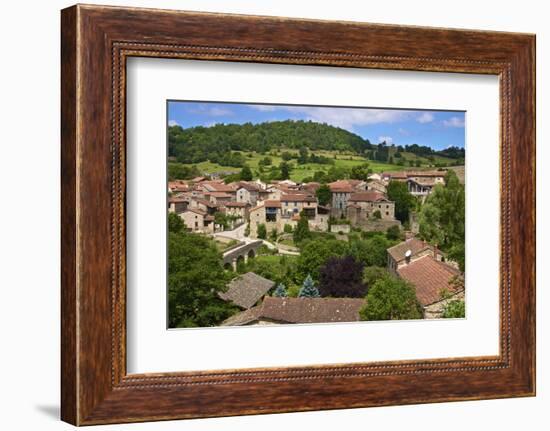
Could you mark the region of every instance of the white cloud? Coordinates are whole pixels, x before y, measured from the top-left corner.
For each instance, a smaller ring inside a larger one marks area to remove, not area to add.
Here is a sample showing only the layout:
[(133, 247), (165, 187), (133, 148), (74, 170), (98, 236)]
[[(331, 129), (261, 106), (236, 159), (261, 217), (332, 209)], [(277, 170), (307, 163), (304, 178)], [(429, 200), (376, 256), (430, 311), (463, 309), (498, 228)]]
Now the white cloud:
[(398, 131), (400, 135), (406, 136), (410, 136), (410, 132), (407, 130), (403, 128), (399, 128)]
[(278, 109), (281, 109), (277, 106), (269, 105), (250, 105), (251, 108), (258, 111), (263, 112), (272, 112)]
[(434, 115), (430, 113), (426, 112), (423, 113), (417, 117), (416, 121), (422, 124), (429, 123), (433, 121), (434, 119)]
[(379, 143), (386, 142), (386, 144), (391, 145), (393, 144), (393, 138), (390, 136), (380, 136), (379, 135), (378, 140)]
[(456, 128), (464, 127), (465, 125), (465, 123), (463, 119), (458, 117), (452, 117), (447, 120), (445, 120), (443, 121), (443, 125), (447, 127), (458, 127)]
[(235, 115), (233, 111), (229, 109), (216, 106), (211, 107), (206, 104), (201, 104), (195, 108), (188, 108), (188, 112), (209, 116), (230, 116)]
[(173, 126), (177, 126), (180, 124), (175, 120), (170, 120), (169, 119), (168, 124), (171, 128)]

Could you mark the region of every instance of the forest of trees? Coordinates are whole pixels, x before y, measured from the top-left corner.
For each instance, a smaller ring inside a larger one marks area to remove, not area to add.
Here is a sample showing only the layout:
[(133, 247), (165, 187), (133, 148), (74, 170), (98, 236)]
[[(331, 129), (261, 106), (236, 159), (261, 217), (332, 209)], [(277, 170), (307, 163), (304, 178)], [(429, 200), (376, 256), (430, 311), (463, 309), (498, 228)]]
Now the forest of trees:
[[(308, 121), (285, 120), (255, 124), (250, 123), (240, 124), (219, 124), (209, 127), (198, 126), (185, 129), (178, 125), (168, 127), (169, 156), (181, 163), (199, 163), (208, 160), (223, 166), (242, 167), (247, 161), (239, 151), (252, 151), (262, 154), (267, 153), (275, 149), (290, 149), (299, 150), (298, 163), (302, 164), (306, 162), (328, 164), (333, 163), (332, 159), (307, 152), (320, 150), (335, 151), (348, 151), (381, 162), (391, 162), (404, 151), (414, 154), (419, 157), (433, 157), (437, 155), (452, 158), (463, 161), (465, 154), (464, 148), (450, 147), (441, 151), (436, 151), (429, 147), (415, 144), (403, 146), (389, 146), (384, 142), (373, 144), (368, 140), (346, 130), (323, 123)], [(293, 156), (288, 152), (286, 162)]]

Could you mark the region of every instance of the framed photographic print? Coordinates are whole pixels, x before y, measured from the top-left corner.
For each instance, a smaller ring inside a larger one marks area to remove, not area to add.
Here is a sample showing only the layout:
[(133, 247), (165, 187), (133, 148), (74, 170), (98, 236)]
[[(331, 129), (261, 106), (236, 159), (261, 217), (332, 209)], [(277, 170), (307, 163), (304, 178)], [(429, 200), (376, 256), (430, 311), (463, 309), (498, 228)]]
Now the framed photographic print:
[(62, 12), (62, 420), (80, 425), (526, 396), (535, 395), (535, 64), (534, 35), (79, 5)]

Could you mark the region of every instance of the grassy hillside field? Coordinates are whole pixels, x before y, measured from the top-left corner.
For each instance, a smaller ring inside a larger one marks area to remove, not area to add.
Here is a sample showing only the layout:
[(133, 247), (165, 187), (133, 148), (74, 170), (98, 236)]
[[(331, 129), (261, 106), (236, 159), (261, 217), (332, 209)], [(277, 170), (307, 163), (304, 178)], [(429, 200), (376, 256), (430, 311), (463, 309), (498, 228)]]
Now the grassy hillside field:
[[(423, 157), (418, 157), (412, 153), (402, 152), (402, 159), (407, 161), (403, 166), (369, 160), (363, 157), (356, 155), (333, 151), (316, 151), (315, 154), (320, 155), (333, 159), (336, 167), (349, 168), (367, 163), (374, 172), (393, 171), (398, 171), (411, 168), (408, 162), (410, 160), (415, 161), (419, 159), (422, 165), (419, 169), (425, 169), (430, 167), (434, 163)], [(300, 182), (305, 178), (313, 176), (316, 171), (327, 171), (332, 165), (312, 163), (308, 163), (301, 165), (296, 163), (296, 160), (289, 161), (293, 166), (290, 177), (294, 181)], [(252, 170), (255, 174), (259, 169), (259, 161), (267, 156), (270, 157), (274, 166), (278, 166), (283, 160), (280, 155), (282, 151), (278, 151), (263, 155), (253, 152), (241, 152), (245, 157), (246, 163)], [(220, 165), (209, 161), (206, 161), (194, 164), (185, 164), (185, 166), (191, 166), (195, 165), (202, 173), (229, 172), (239, 173), (240, 168), (229, 167)], [(435, 163), (451, 163), (453, 159), (440, 156), (435, 156)], [(283, 150), (292, 153), (298, 153), (294, 150)]]

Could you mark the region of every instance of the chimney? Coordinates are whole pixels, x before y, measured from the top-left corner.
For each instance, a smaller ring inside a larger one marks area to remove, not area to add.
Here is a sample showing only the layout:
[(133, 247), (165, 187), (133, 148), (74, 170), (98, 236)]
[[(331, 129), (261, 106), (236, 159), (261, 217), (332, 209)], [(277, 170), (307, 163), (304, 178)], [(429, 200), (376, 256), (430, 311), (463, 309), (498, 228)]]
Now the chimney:
[(410, 249), (405, 252), (405, 258), (406, 264), (409, 264), (411, 259), (412, 252)]

